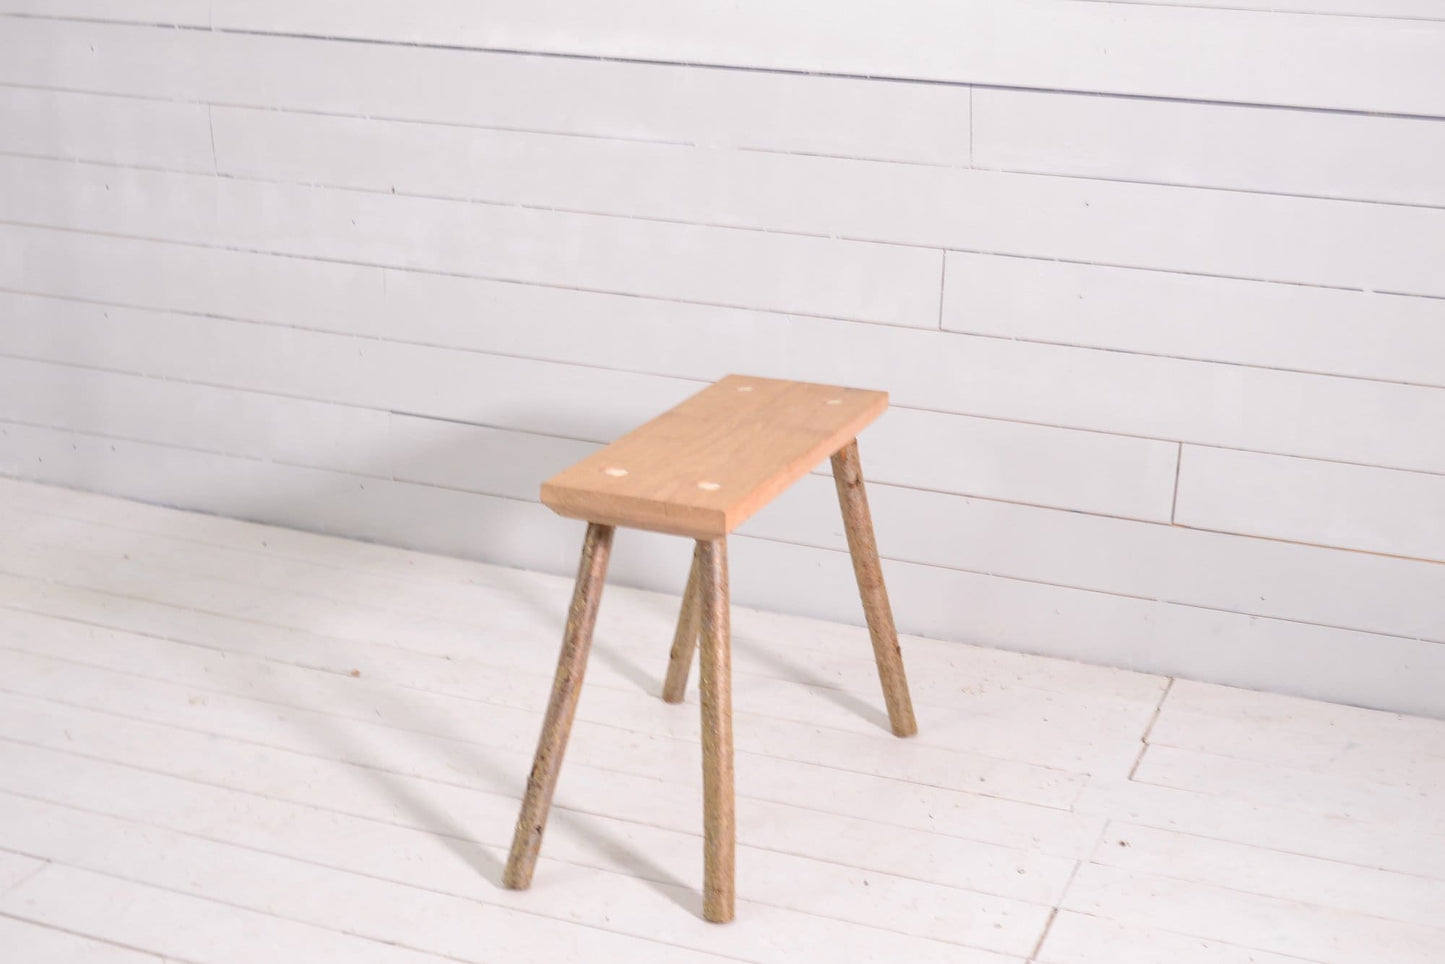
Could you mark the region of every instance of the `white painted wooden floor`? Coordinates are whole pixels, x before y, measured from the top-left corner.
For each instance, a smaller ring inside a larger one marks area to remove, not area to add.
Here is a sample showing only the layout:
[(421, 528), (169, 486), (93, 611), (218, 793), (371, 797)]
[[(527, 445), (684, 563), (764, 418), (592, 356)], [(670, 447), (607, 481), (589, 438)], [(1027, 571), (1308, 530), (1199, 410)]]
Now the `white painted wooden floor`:
[(887, 735), (866, 633), (858, 628), (742, 610), (734, 612), (740, 902), (733, 925), (700, 921), (700, 774), (696, 705), (669, 707), (657, 698), (678, 600), (612, 586), (605, 594), (589, 676), (533, 889), (515, 894), (497, 885), (545, 700), (570, 586), (561, 579), (0, 479), (0, 958), (22, 962), (811, 961), (1103, 964), (1441, 964), (1445, 949), (1445, 723), (913, 638), (903, 641), (922, 733), (908, 742)]

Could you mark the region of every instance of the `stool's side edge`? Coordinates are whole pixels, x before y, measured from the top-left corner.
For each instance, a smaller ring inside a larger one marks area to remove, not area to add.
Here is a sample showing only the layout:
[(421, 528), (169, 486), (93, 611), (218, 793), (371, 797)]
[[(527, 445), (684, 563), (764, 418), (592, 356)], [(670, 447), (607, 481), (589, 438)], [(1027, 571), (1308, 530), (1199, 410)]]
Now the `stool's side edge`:
[(727, 515), (723, 510), (696, 506), (683, 506), (609, 493), (602, 499), (597, 492), (575, 488), (548, 481), (541, 486), (540, 499), (543, 504), (559, 515), (580, 520), (706, 540), (722, 538), (727, 534)]

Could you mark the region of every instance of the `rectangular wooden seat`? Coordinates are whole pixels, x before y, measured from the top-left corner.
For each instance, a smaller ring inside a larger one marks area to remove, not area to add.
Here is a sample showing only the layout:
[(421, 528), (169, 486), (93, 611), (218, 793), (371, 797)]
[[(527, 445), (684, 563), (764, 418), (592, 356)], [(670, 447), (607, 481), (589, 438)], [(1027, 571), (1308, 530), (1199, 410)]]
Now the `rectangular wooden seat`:
[(888, 393), (799, 382), (729, 375), (544, 483), (541, 502), (566, 517), (706, 539), (724, 537), (785, 489), (845, 445), (888, 408)]

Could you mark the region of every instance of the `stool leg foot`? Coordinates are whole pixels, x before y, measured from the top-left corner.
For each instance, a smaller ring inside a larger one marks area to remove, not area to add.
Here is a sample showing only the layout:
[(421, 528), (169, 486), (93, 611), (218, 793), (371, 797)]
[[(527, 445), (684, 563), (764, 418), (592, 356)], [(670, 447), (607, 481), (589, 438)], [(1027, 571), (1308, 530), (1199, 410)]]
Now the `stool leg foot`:
[(683, 701), (694, 650), (697, 646), (702, 610), (700, 599), (700, 584), (703, 549), (700, 541), (695, 550), (689, 576), (683, 598), (661, 698), (666, 702), (676, 704)]
[(907, 684), (895, 626), (880, 565), (863, 479), (856, 439), (832, 456), (831, 461), (854, 570), (869, 630), (892, 731), (897, 736), (904, 737), (916, 734), (917, 728)]
[(552, 691), (503, 878), (503, 885), (513, 889), (526, 889), (530, 884), (580, 692), (592, 639), (592, 635), (608, 562), (614, 529), (610, 526), (590, 523), (587, 530)]
[(735, 813), (731, 693), (730, 621), (726, 539), (698, 542), (701, 623), (700, 672), (704, 803), (704, 917), (711, 922), (727, 922), (734, 918)]

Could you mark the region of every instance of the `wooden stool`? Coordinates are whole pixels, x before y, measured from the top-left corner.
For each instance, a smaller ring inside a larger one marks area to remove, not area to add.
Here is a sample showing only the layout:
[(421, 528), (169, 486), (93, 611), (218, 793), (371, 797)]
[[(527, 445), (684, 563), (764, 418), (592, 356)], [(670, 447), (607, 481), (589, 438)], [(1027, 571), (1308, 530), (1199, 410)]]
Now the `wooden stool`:
[(619, 525), (691, 537), (696, 546), (663, 689), (664, 700), (680, 703), (699, 636), (704, 798), (704, 918), (718, 923), (733, 919), (735, 842), (727, 534), (829, 455), (892, 731), (901, 738), (917, 732), (895, 628), (879, 564), (856, 446), (856, 434), (887, 409), (887, 393), (730, 375), (543, 484), (541, 501), (559, 514), (589, 522), (551, 696), (502, 882), (519, 890), (530, 884), (579, 695), (615, 527)]

